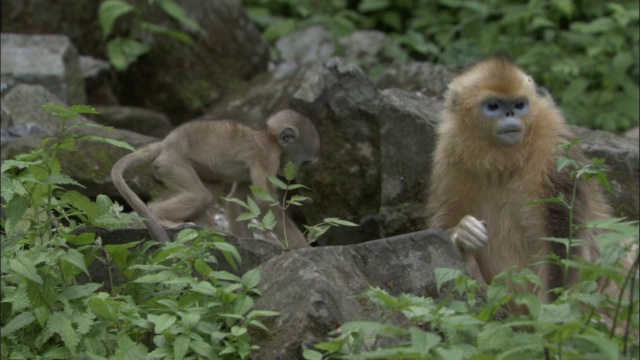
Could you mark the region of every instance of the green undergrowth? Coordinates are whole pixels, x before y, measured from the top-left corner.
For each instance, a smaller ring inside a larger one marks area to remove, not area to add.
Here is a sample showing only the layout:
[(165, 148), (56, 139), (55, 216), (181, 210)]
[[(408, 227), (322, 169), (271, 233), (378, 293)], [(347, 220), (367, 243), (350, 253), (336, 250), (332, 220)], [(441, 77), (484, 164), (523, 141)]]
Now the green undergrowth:
[(237, 251), (216, 232), (185, 229), (178, 234), (174, 242), (164, 244), (151, 241), (136, 241), (125, 244), (106, 244), (96, 234), (76, 231), (89, 224), (109, 228), (126, 227), (134, 217), (122, 213), (121, 206), (102, 195), (93, 200), (70, 188), (83, 186), (63, 173), (57, 155), (60, 150), (74, 151), (76, 144), (82, 141), (100, 141), (132, 150), (130, 146), (118, 140), (75, 134), (74, 128), (93, 124), (79, 124), (67, 127), (65, 121), (81, 114), (98, 112), (90, 107), (45, 105), (44, 110), (62, 120), (62, 129), (56, 137), (45, 139), (38, 149), (1, 163), (2, 190), (0, 310), (1, 340), (0, 355), (2, 359), (248, 359), (252, 349), (248, 328), (254, 327), (266, 330), (259, 318), (278, 315), (274, 312), (253, 310), (253, 297), (259, 295), (260, 273), (254, 269), (241, 276), (214, 270), (219, 261), (229, 262), (234, 268), (241, 259)]

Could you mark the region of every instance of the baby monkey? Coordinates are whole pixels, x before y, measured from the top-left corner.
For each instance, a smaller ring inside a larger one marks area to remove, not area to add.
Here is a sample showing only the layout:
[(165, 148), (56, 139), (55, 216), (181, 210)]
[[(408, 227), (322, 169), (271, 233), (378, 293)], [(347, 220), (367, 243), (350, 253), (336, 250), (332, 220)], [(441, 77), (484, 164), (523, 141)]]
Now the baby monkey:
[[(180, 223), (193, 221), (206, 214), (207, 208), (213, 205), (221, 193), (222, 186), (233, 184), (233, 194), (248, 194), (249, 183), (260, 187), (274, 196), (276, 190), (268, 180), (268, 176), (276, 176), (289, 161), (298, 167), (308, 162), (313, 162), (318, 159), (320, 147), (320, 136), (312, 121), (298, 112), (286, 109), (278, 112), (267, 119), (265, 130), (259, 130), (231, 121), (192, 121), (177, 127), (162, 141), (150, 144), (121, 158), (112, 169), (111, 174), (115, 187), (135, 211), (145, 219), (145, 224), (154, 240), (169, 241), (169, 236), (162, 226), (173, 227)], [(124, 180), (123, 173), (129, 168), (152, 163), (156, 176), (166, 185), (167, 193), (163, 199), (146, 205), (130, 188)], [(275, 231), (281, 240), (287, 239), (293, 248), (309, 247), (302, 233), (288, 216), (278, 211)], [(245, 224), (241, 230), (237, 225), (232, 225), (232, 233), (243, 236), (249, 232)], [(257, 200), (263, 214), (268, 210), (269, 205)], [(228, 203), (228, 208), (235, 205)]]

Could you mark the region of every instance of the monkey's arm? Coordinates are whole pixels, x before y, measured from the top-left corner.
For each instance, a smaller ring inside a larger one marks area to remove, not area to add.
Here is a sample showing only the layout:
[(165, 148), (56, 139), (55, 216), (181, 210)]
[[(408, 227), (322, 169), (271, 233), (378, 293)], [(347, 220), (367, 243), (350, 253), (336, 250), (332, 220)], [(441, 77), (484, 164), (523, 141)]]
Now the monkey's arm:
[(469, 254), (477, 252), (481, 250), (486, 246), (488, 239), (488, 234), (486, 222), (481, 221), (470, 215), (466, 215), (459, 223), (457, 226), (450, 230), (450, 235), (453, 242), (461, 251), (464, 254)]
[(478, 262), (473, 254), (485, 248), (488, 240), (488, 234), (486, 222), (481, 221), (470, 215), (466, 215), (457, 226), (449, 230), (452, 241), (461, 252), (465, 260), (465, 266), (469, 274), (479, 283), (483, 285), (488, 284), (480, 270)]

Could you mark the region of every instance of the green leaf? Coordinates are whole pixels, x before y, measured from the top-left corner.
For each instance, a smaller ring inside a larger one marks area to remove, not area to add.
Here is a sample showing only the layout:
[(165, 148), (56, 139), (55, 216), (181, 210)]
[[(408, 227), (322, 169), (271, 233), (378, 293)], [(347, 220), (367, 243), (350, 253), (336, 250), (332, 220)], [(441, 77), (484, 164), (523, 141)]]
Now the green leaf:
[(433, 348), (440, 343), (441, 340), (439, 335), (427, 332), (414, 327), (411, 327), (409, 330), (411, 337), (412, 350), (413, 349), (420, 354), (427, 354)]
[(9, 234), (13, 233), (17, 226), (21, 221), (29, 206), (29, 198), (21, 196), (19, 197), (15, 197), (9, 201), (3, 209), (7, 217), (7, 220), (5, 224), (7, 233)]
[(620, 355), (617, 344), (609, 339), (602, 335), (601, 336), (585, 334), (587, 335), (576, 335), (576, 338), (584, 340), (596, 346), (600, 352), (604, 355), (604, 358), (611, 360), (616, 360), (620, 358)]
[(107, 43), (107, 54), (110, 62), (116, 70), (121, 71), (127, 69), (129, 65), (136, 61), (139, 57), (145, 54), (150, 50), (150, 46), (133, 39), (123, 38), (119, 37), (111, 40)]
[(220, 280), (227, 281), (240, 282), (243, 280), (239, 277), (229, 272), (225, 271), (213, 271), (209, 276), (215, 279)]
[(213, 347), (211, 345), (204, 341), (200, 340), (193, 340), (190, 344), (190, 348), (196, 353), (204, 358), (210, 358), (213, 351)]
[(272, 176), (268, 176), (268, 181), (277, 187), (282, 190), (287, 190), (287, 184), (286, 184), (276, 177)]
[(93, 107), (88, 105), (75, 105), (71, 106), (70, 110), (78, 114), (100, 114), (100, 112)]
[(80, 341), (79, 337), (72, 325), (71, 320), (66, 314), (59, 312), (54, 312), (51, 316), (47, 321), (47, 329), (59, 335), (63, 341), (66, 347), (73, 353), (74, 353), (77, 346)]
[(324, 222), (331, 225), (336, 226), (358, 226), (358, 224), (345, 220), (338, 218), (324, 218), (323, 221)]
[(169, 280), (175, 277), (175, 273), (171, 271), (163, 271), (156, 274), (150, 274), (144, 275), (134, 280), (135, 283), (161, 283)]
[(32, 312), (24, 312), (14, 317), (1, 329), (0, 333), (0, 337), (4, 337), (9, 335), (16, 331), (21, 329), (31, 324), (36, 318)]
[(185, 356), (189, 348), (190, 343), (190, 339), (188, 336), (184, 335), (178, 335), (173, 342), (174, 358), (177, 359), (183, 359)]
[(254, 310), (247, 314), (247, 318), (251, 319), (259, 317), (268, 316), (278, 316), (282, 315), (278, 312), (267, 310)]
[(321, 360), (324, 358), (323, 357), (322, 353), (312, 350), (308, 348), (303, 344), (303, 358), (306, 360)]
[(106, 0), (101, 3), (98, 11), (98, 15), (101, 26), (102, 27), (103, 37), (106, 38), (110, 35), (114, 24), (117, 18), (136, 9), (131, 5), (124, 1), (120, 0)]
[[(89, 302), (89, 306), (93, 311), (97, 315), (101, 318), (110, 321), (117, 321), (119, 312), (120, 304), (112, 299), (104, 299), (100, 298), (100, 295), (95, 295)], [(105, 294), (104, 292), (100, 294)]]
[(22, 255), (19, 255), (15, 257), (17, 258), (9, 259), (8, 260), (9, 269), (14, 272), (26, 278), (39, 284), (43, 284), (43, 280), (37, 272), (36, 268), (30, 260)]
[(92, 223), (100, 215), (100, 211), (97, 204), (92, 201), (86, 196), (74, 190), (69, 190), (64, 193), (60, 198), (87, 216), (87, 222)]
[(159, 25), (146, 22), (142, 22), (141, 27), (150, 31), (171, 37), (177, 40), (190, 46), (195, 46), (195, 42), (187, 33), (180, 31), (170, 29)]
[(241, 200), (236, 198), (232, 198), (222, 197), (223, 200), (229, 202), (237, 204), (241, 206), (246, 209), (250, 208), (249, 207), (245, 202)]
[(274, 202), (274, 200), (270, 194), (264, 189), (258, 186), (250, 185), (250, 189), (253, 195), (257, 197), (258, 199), (272, 203)]
[(95, 238), (96, 234), (94, 233), (87, 232), (78, 235), (66, 234), (64, 236), (66, 240), (67, 243), (70, 244), (77, 246), (87, 245), (92, 244), (95, 242)]
[(246, 272), (246, 273), (242, 275), (242, 277), (241, 281), (244, 286), (247, 290), (250, 290), (255, 288), (259, 285), (261, 278), (260, 270), (256, 268)]
[(84, 272), (85, 274), (89, 274), (88, 270), (85, 265), (84, 256), (80, 252), (72, 248), (67, 250), (67, 251), (64, 255), (60, 257), (60, 260), (67, 262), (73, 265)]
[(276, 221), (275, 216), (271, 210), (268, 210), (264, 217), (263, 216), (262, 223), (264, 224), (265, 228), (270, 230), (274, 229), (276, 225)]
[(199, 235), (198, 231), (194, 229), (187, 228), (182, 230), (178, 233), (176, 237), (177, 241), (183, 242), (192, 241), (196, 239)]
[(61, 296), (68, 300), (72, 300), (89, 296), (99, 289), (101, 288), (102, 284), (92, 283), (87, 284), (79, 285), (72, 285), (66, 288), (62, 291)]
[(250, 213), (256, 216), (260, 214), (260, 209), (256, 202), (250, 197), (247, 198), (248, 209)]
[(175, 2), (171, 0), (159, 0), (159, 4), (164, 11), (169, 15), (175, 19), (188, 29), (188, 30), (204, 34), (204, 32), (200, 26), (195, 22), (187, 16), (183, 8)]
[(289, 181), (293, 181), (295, 178), (297, 171), (295, 164), (289, 161), (285, 166), (284, 169), (284, 174), (285, 178)]
[(90, 141), (109, 144), (114, 146), (132, 151), (135, 151), (135, 148), (130, 145), (124, 141), (109, 138), (97, 136), (93, 136), (91, 135), (89, 136), (84, 136), (80, 138), (79, 139), (79, 140), (84, 141)]
[(217, 296), (219, 291), (216, 287), (213, 286), (210, 282), (204, 281), (199, 281), (201, 282), (189, 284), (191, 288), (194, 292), (199, 293), (205, 295), (213, 296)]
[(147, 316), (147, 320), (148, 320), (155, 325), (154, 330), (155, 334), (161, 334), (170, 327), (177, 321), (177, 316), (169, 314), (165, 314), (157, 315), (150, 314)]
[(247, 333), (247, 329), (245, 327), (233, 326), (232, 325), (231, 332), (233, 336), (239, 337)]
[(437, 288), (438, 292), (440, 292), (442, 285), (447, 282), (452, 281), (462, 276), (463, 276), (462, 270), (458, 269), (442, 268), (435, 269), (435, 273)]

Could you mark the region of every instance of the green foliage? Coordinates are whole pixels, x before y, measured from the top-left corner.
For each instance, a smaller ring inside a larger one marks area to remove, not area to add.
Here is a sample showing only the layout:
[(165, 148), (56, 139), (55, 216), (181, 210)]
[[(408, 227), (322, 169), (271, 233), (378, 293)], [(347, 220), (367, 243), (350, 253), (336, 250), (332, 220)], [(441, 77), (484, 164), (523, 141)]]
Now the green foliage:
[[(275, 200), (270, 193), (271, 192), (254, 185), (249, 186), (253, 196), (247, 196), (246, 202), (236, 198), (223, 198), (223, 200), (237, 204), (244, 208), (247, 212), (240, 214), (235, 221), (248, 221), (248, 227), (262, 229), (267, 231), (269, 235), (274, 236), (273, 230), (276, 226), (276, 219), (272, 209), (280, 212), (283, 218), (287, 209), (291, 206), (302, 206), (304, 202), (312, 199), (301, 195), (289, 195), (292, 191), (303, 188), (308, 189), (306, 186), (293, 183), (297, 173), (297, 168), (292, 162), (288, 162), (284, 167), (283, 171), (286, 182), (281, 181), (278, 177), (268, 176), (268, 180), (272, 186), (283, 191), (284, 193), (281, 200)], [(337, 218), (326, 218), (321, 222), (312, 226), (304, 225), (305, 229), (305, 236), (308, 243), (313, 243), (322, 235), (333, 226), (358, 226), (355, 223)], [(271, 207), (261, 219), (262, 212), (260, 208), (252, 197), (267, 204)], [(287, 238), (283, 239), (275, 239), (283, 242), (286, 249), (291, 248)]]
[[(146, 14), (150, 12), (152, 7), (157, 6), (168, 16), (189, 32), (201, 35), (205, 34), (199, 25), (188, 17), (182, 7), (172, 0), (149, 0), (147, 4), (136, 7), (123, 0), (103, 0), (98, 11), (98, 16), (104, 39), (109, 39), (106, 44), (107, 55), (112, 66), (117, 70), (122, 71), (127, 69), (131, 64), (151, 50), (151, 44), (144, 40), (150, 32), (169, 37), (188, 45), (195, 45), (191, 35), (184, 31), (171, 29), (161, 25), (148, 22), (144, 20)], [(114, 27), (119, 19), (129, 18), (132, 22), (127, 34), (114, 35)]]
[[(494, 277), (485, 290), (473, 279), (458, 269), (435, 269), (438, 292), (445, 283), (453, 283), (453, 289), (442, 302), (437, 303), (432, 299), (405, 294), (395, 297), (378, 288), (369, 289), (364, 295), (369, 301), (388, 313), (401, 312), (413, 325), (406, 328), (379, 322), (350, 322), (343, 324), (328, 342), (317, 344), (314, 349), (304, 349), (304, 358), (308, 360), (335, 359), (474, 359), (637, 359), (640, 355), (640, 347), (636, 337), (639, 331), (638, 249), (633, 247), (639, 240), (639, 223), (613, 219), (594, 221), (583, 226), (601, 231), (597, 238), (602, 253), (595, 262), (572, 258), (561, 258), (552, 254), (547, 261), (557, 263), (567, 273), (571, 268), (579, 272), (579, 281), (568, 289), (549, 289), (558, 296), (550, 303), (543, 303), (539, 296), (527, 289), (543, 287), (543, 281), (528, 268), (519, 271), (512, 268)], [(558, 170), (569, 168), (575, 189), (578, 180), (596, 179), (607, 186), (606, 178), (600, 168), (601, 161), (584, 164), (564, 156), (558, 156)], [(563, 204), (572, 214), (576, 197), (575, 192), (567, 199), (560, 197), (533, 203), (554, 202)], [(573, 236), (576, 226), (570, 221), (571, 230), (568, 239), (547, 239), (565, 244), (566, 248), (583, 244)], [(603, 291), (601, 287), (612, 283), (624, 292), (614, 296)], [(508, 314), (504, 305), (516, 305), (527, 309), (526, 313)], [(577, 142), (572, 142), (562, 148), (568, 152)], [(391, 340), (392, 346), (383, 346), (384, 339)]]
[[(249, 0), (244, 2), (250, 16), (263, 31), (265, 38), (271, 42), (298, 29), (317, 24), (323, 25), (338, 38), (361, 29), (378, 29), (388, 33), (397, 46), (390, 46), (389, 55), (397, 59), (429, 60), (447, 65), (466, 65), (483, 57), (498, 52), (508, 54), (541, 84), (551, 89), (572, 123), (613, 131), (626, 129), (639, 123), (637, 100), (640, 96), (639, 86), (640, 66), (640, 31), (638, 2), (622, 0), (604, 2), (591, 0), (468, 1), (458, 0), (405, 0), (397, 1), (379, 0), (333, 1), (293, 0)], [(371, 72), (380, 73), (379, 67), (372, 67)]]
[[(121, 227), (135, 219), (121, 213), (122, 207), (100, 194), (94, 202), (77, 191), (66, 189), (68, 185), (83, 186), (62, 173), (57, 154), (59, 150), (73, 150), (78, 141), (101, 141), (131, 149), (129, 145), (116, 140), (78, 135), (71, 131), (74, 127), (94, 125), (78, 124), (67, 127), (66, 120), (83, 113), (97, 113), (93, 108), (82, 106), (64, 107), (45, 104), (44, 110), (62, 119), (62, 129), (56, 139), (45, 139), (41, 148), (2, 163), (2, 220), (1, 248), (0, 355), (3, 359), (83, 359), (134, 359), (249, 359), (252, 347), (248, 327), (266, 328), (259, 318), (278, 315), (272, 311), (254, 311), (252, 296), (259, 295), (260, 272), (254, 269), (239, 277), (228, 272), (213, 270), (218, 261), (211, 251), (216, 250), (234, 267), (241, 260), (237, 250), (212, 231), (182, 230), (173, 243), (159, 244), (151, 241), (116, 245), (105, 244), (92, 233), (75, 234), (75, 230), (87, 223), (107, 227)], [(92, 281), (88, 266), (98, 260), (108, 272), (107, 287), (112, 293), (102, 292), (103, 285)], [(123, 276), (124, 281), (114, 282), (113, 269)]]

